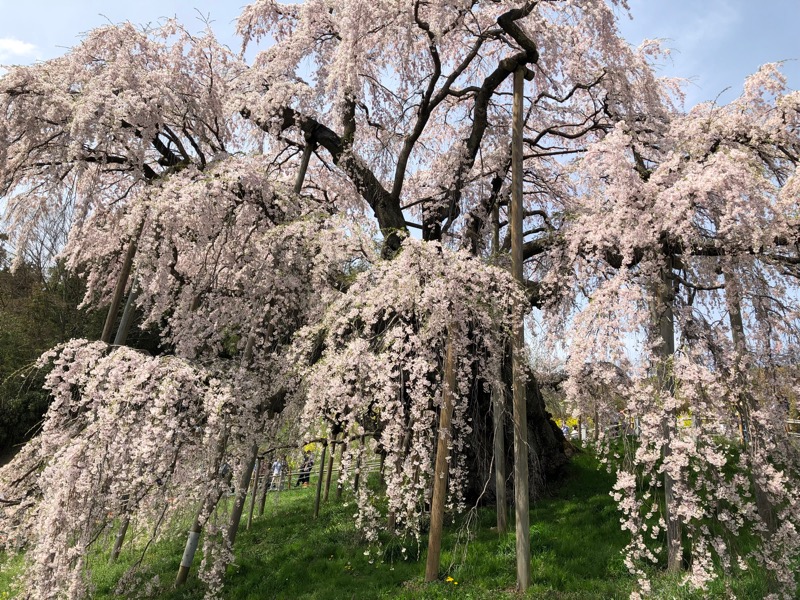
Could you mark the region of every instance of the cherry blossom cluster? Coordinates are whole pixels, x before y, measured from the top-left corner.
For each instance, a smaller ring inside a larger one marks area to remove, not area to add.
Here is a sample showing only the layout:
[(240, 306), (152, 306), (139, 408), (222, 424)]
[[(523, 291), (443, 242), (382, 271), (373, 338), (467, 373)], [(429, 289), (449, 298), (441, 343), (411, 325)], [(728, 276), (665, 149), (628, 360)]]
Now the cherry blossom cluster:
[[(215, 446), (230, 428), (235, 400), (232, 390), (210, 371), (175, 356), (152, 357), (127, 347), (113, 348), (101, 342), (74, 340), (45, 354), (40, 361), (50, 369), (44, 384), (54, 397), (36, 444), (38, 464), (32, 491), (39, 501), (18, 521), (11, 521), (18, 530), (2, 532), (19, 541), (27, 537), (29, 567), (25, 577), (25, 588), (33, 598), (85, 597), (90, 591), (86, 562), (88, 548), (116, 519), (133, 515), (145, 522), (155, 523), (182, 510), (186, 502), (197, 502), (209, 486), (218, 485), (219, 474), (207, 465), (212, 460), (207, 449)], [(13, 462), (0, 472), (5, 490), (14, 490), (6, 483), (16, 473)]]
[[(641, 593), (649, 591), (644, 564), (661, 560), (667, 519), (680, 521), (690, 557), (686, 583), (703, 590), (718, 575), (717, 564), (727, 571), (747, 568), (751, 559), (771, 571), (784, 597), (793, 597), (798, 584), (793, 570), (800, 546), (798, 514), (800, 454), (785, 426), (799, 383), (789, 361), (800, 336), (796, 296), (797, 178), (800, 116), (797, 93), (785, 90), (780, 72), (770, 64), (747, 80), (743, 96), (726, 106), (701, 105), (686, 115), (665, 113), (645, 124), (621, 121), (602, 141), (593, 145), (574, 169), (576, 190), (560, 259), (574, 278), (574, 288), (551, 278), (553, 286), (572, 291), (552, 313), (554, 331), (568, 334), (567, 392), (578, 412), (605, 424), (634, 418), (638, 437), (620, 451), (619, 441), (607, 440), (607, 450), (618, 458), (615, 493), (632, 538), (627, 553), (627, 566), (641, 578)], [(762, 539), (754, 551), (742, 553), (734, 540), (745, 531)], [(672, 496), (664, 506), (664, 482), (669, 479)]]
[[(519, 317), (526, 298), (507, 272), (487, 265), (462, 252), (454, 252), (435, 244), (407, 239), (398, 257), (378, 263), (358, 275), (346, 293), (331, 306), (322, 321), (301, 334), (297, 351), (308, 356), (320, 353), (319, 359), (309, 365), (304, 376), (307, 398), (304, 410), (304, 425), (309, 432), (334, 428), (350, 436), (366, 435), (374, 439), (373, 450), (385, 456), (385, 477), (389, 511), (394, 515), (399, 531), (419, 536), (421, 522), (430, 490), (442, 395), (445, 346), (451, 344), (457, 356), (457, 385), (450, 446), (449, 505), (463, 510), (464, 444), (471, 427), (467, 414), (468, 398), (476, 385), (502, 389), (501, 370), (513, 321)], [(383, 526), (377, 519), (386, 517), (375, 510), (376, 496), (362, 492), (358, 497), (360, 525), (372, 541)], [(361, 448), (344, 452), (342, 478), (355, 476), (350, 467)]]

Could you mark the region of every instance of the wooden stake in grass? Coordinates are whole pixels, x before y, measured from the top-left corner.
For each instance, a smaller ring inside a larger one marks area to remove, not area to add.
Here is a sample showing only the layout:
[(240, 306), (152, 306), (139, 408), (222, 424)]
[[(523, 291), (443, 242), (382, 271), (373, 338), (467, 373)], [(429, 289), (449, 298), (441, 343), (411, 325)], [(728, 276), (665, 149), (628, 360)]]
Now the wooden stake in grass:
[(497, 533), (505, 533), (507, 529), (507, 511), (505, 453), (504, 422), (503, 394), (498, 390), (492, 390), (492, 401), (494, 432), (494, 454), (497, 524)]
[(253, 480), (252, 493), (249, 510), (249, 514), (246, 529), (249, 530), (253, 520), (256, 498), (258, 491), (261, 463), (260, 459), (257, 456), (255, 463), (254, 471), (255, 475)]
[(329, 456), (327, 474), (326, 473), (324, 492), (323, 497), (323, 501), (326, 502), (328, 501), (335, 455), (335, 450), (337, 443), (335, 434), (332, 436), (331, 449)]
[[(523, 363), (524, 341), (524, 325), (521, 319), (515, 326), (512, 338), (512, 376), (514, 439), (514, 477), (516, 520), (517, 587), (520, 592), (525, 592), (530, 585), (530, 549), (527, 412), (524, 380), (525, 376)], [(522, 248), (523, 238), (523, 103), (525, 67), (518, 67), (514, 74), (514, 82), (512, 140), (512, 196), (510, 222), (511, 228), (512, 274), (520, 285), (524, 285)]]
[[(762, 443), (760, 432), (754, 427), (751, 417), (752, 412), (756, 407), (756, 403), (741, 374), (737, 374), (737, 380), (739, 384), (738, 405), (741, 416), (740, 423), (743, 447), (750, 455), (753, 463), (759, 447)], [(747, 353), (747, 347), (740, 298), (735, 286), (734, 279), (727, 269), (723, 269), (723, 281), (725, 286), (732, 337), (736, 351), (736, 355), (739, 360)], [(777, 525), (775, 510), (765, 490), (758, 480), (755, 471), (751, 470), (750, 477), (753, 487), (757, 511), (771, 533), (775, 532)], [(743, 423), (748, 425), (749, 439), (745, 439)]]
[(316, 519), (319, 515), (322, 486), (325, 468), (326, 457), (328, 441), (326, 439), (323, 443), (322, 453), (320, 461), (320, 466), (319, 477), (317, 483), (313, 516)]
[(259, 517), (263, 516), (265, 509), (266, 501), (266, 497), (271, 484), (271, 477), (272, 473), (271, 468), (271, 462), (266, 459), (266, 469), (258, 502), (259, 504)]
[[(219, 490), (208, 492), (199, 509), (188, 532), (187, 540), (176, 578), (175, 586), (179, 587), (186, 583), (195, 554), (198, 547), (203, 524), (219, 501), (224, 489), (230, 484), (230, 473), (222, 480)], [(220, 437), (217, 445), (213, 462), (211, 468), (212, 472), (210, 479), (216, 478), (221, 468), (227, 442), (227, 434)]]
[[(342, 465), (343, 457), (344, 453), (347, 446), (346, 438), (343, 438), (342, 442), (339, 449), (339, 460), (340, 470)], [(341, 500), (342, 495), (343, 491), (343, 485), (341, 481), (341, 475), (340, 479), (337, 483), (336, 496), (337, 501)]]
[(228, 531), (228, 539), (231, 547), (233, 547), (246, 501), (246, 497), (250, 486), (250, 482), (258, 452), (258, 444), (254, 443), (251, 448), (247, 457), (247, 461), (241, 474), (233, 509), (231, 515)]
[[(504, 416), (505, 410), (504, 394), (502, 390), (492, 389), (493, 433), (494, 464), (495, 478), (497, 526), (498, 533), (505, 533), (507, 529), (508, 512), (506, 490), (505, 438)], [(499, 206), (496, 201), (492, 211), (492, 247), (494, 256), (500, 253), (500, 240), (499, 235), (500, 223)]]
[(430, 516), (430, 526), (425, 577), (426, 582), (434, 581), (438, 578), (440, 561), (442, 533), (449, 467), (449, 449), (451, 437), (451, 424), (454, 401), (454, 391), (456, 387), (456, 356), (451, 334), (448, 333), (444, 371), (444, 382), (440, 412), (438, 432), (438, 441), (436, 454)]
[(358, 454), (356, 459), (355, 470), (354, 484), (353, 486), (355, 495), (357, 495), (359, 490), (361, 478), (362, 460), (362, 456), (364, 452), (365, 446), (365, 436), (362, 435), (360, 438), (360, 446)]
[[(672, 272), (673, 268), (673, 260), (670, 256), (662, 270), (658, 298), (658, 323), (661, 340), (659, 374), (659, 384), (665, 397), (673, 397), (675, 385), (672, 369), (675, 347), (675, 332), (673, 306), (674, 296)], [(664, 475), (665, 508), (667, 527), (667, 568), (669, 572), (679, 572), (682, 567), (682, 528), (680, 519), (676, 514), (676, 504), (673, 491), (674, 480), (666, 469)], [(662, 429), (666, 442), (662, 447), (662, 457), (666, 461), (672, 454), (671, 443), (676, 435), (677, 410), (665, 410), (662, 420)]]
[[(114, 344), (120, 346), (126, 344), (127, 339), (133, 319), (136, 298), (138, 294), (138, 288), (135, 280), (132, 284), (123, 312), (122, 318), (116, 333)], [(125, 514), (122, 518), (110, 556), (110, 562), (115, 562), (118, 558), (128, 530), (130, 522), (130, 514)], [(129, 499), (125, 498), (125, 512), (129, 511)]]

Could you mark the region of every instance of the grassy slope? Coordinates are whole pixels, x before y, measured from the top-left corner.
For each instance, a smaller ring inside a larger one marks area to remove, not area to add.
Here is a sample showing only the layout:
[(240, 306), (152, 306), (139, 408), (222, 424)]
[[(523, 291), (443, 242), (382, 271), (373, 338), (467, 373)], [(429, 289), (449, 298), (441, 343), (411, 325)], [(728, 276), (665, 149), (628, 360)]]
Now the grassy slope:
[[(492, 529), (495, 517), (492, 510), (481, 510), (450, 525), (443, 542), (443, 580), (433, 584), (423, 584), (424, 556), (412, 543), (406, 544), (410, 558), (405, 561), (397, 540), (386, 544), (380, 552), (373, 549), (368, 555), (352, 523), (353, 505), (331, 502), (325, 505), (318, 520), (312, 519), (313, 492), (311, 488), (274, 495), (263, 518), (255, 520), (251, 531), (242, 531), (237, 539), (236, 560), (226, 579), (224, 598), (247, 600), (278, 598), (316, 600), (387, 598), (413, 599), (426, 598), (515, 598), (514, 533), (499, 536)], [(577, 456), (572, 465), (572, 477), (556, 491), (531, 509), (533, 586), (526, 597), (560, 600), (578, 600), (627, 598), (635, 584), (624, 568), (620, 552), (627, 540), (619, 528), (618, 514), (608, 492), (612, 482), (609, 475), (596, 469), (595, 459), (587, 454)], [(157, 574), (163, 585), (159, 598), (178, 600), (203, 598), (204, 589), (193, 576), (189, 585), (178, 593), (169, 589), (182, 552), (183, 535), (150, 547), (145, 561), (150, 577)], [(724, 583), (730, 584), (733, 597), (745, 599), (765, 597), (764, 580), (755, 572), (743, 577), (722, 582), (706, 594), (692, 594), (667, 577), (656, 575), (653, 585), (656, 598), (728, 598)], [(108, 566), (103, 552), (93, 562), (97, 598), (112, 598), (114, 586), (122, 573), (142, 552), (126, 548), (118, 565)], [(10, 575), (0, 573), (0, 591), (7, 587)], [(13, 562), (10, 571), (18, 571), (20, 562)]]

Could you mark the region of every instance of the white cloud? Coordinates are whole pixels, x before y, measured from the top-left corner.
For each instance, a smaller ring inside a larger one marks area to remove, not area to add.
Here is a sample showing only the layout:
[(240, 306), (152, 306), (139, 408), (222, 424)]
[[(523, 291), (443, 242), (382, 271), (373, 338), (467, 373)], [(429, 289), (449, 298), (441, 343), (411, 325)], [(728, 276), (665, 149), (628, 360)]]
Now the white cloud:
[(21, 59), (34, 57), (37, 49), (35, 45), (27, 42), (12, 38), (0, 38), (0, 63), (6, 63)]

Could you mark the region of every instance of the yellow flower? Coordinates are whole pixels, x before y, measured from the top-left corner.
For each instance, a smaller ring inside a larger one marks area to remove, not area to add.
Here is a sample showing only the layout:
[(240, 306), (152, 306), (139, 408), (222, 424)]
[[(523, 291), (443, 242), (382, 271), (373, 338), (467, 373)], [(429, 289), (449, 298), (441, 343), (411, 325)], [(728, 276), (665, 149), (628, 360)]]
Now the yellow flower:
[(455, 580), (452, 577), (448, 576), (445, 581), (447, 582), (451, 582)]

